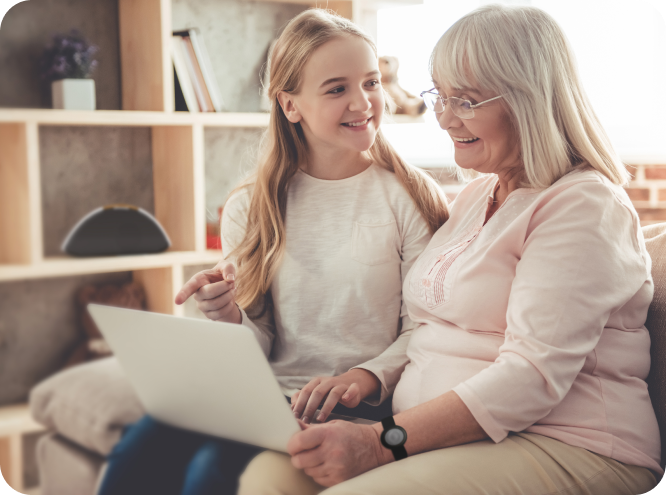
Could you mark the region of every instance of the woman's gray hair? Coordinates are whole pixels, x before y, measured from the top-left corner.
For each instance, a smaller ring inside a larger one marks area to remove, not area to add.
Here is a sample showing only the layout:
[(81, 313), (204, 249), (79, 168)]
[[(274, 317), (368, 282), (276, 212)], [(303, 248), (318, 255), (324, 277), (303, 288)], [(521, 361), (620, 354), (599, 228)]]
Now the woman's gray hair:
[(431, 73), (437, 82), (455, 88), (474, 87), (501, 95), (510, 112), (512, 121), (520, 137), (522, 162), (525, 168), (527, 186), (545, 189), (578, 166), (589, 165), (604, 175), (615, 184), (623, 185), (629, 180), (629, 175), (598, 119), (581, 85), (573, 53), (562, 30), (551, 16), (538, 8), (489, 5), (475, 10), (458, 20), (439, 40), (431, 57)]

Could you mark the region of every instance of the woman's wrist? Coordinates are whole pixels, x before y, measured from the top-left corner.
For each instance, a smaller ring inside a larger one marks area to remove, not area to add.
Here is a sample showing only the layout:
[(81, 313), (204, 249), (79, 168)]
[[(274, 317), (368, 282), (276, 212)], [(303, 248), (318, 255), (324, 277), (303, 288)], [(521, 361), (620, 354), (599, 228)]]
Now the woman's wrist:
[(383, 431), (383, 427), (381, 422), (379, 422), (369, 426), (372, 430), (373, 434), (373, 440), (372, 444), (376, 459), (377, 459), (377, 467), (387, 464), (395, 460), (392, 451), (383, 446), (381, 442), (381, 435)]

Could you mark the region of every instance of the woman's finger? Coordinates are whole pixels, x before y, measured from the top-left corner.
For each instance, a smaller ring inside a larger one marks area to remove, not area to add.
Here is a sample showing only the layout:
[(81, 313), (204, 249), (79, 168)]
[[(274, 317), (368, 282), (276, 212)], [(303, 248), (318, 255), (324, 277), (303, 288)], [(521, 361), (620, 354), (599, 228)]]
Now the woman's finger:
[(315, 413), (324, 399), (331, 389), (333, 385), (325, 383), (322, 383), (315, 388), (312, 392), (307, 402), (307, 404), (304, 410), (302, 419), (306, 424), (312, 421)]
[(356, 383), (352, 383), (347, 390), (342, 396), (340, 402), (346, 407), (352, 408), (358, 406), (361, 400), (360, 393), (360, 386)]
[(235, 303), (233, 301), (225, 306), (217, 310), (212, 311), (204, 312), (204, 315), (209, 319), (213, 321), (226, 321), (231, 315), (232, 317), (233, 312), (236, 307)]
[(234, 281), (235, 279), (236, 273), (235, 266), (231, 263), (227, 263), (222, 269), (222, 273), (225, 281)]
[(294, 413), (297, 418), (301, 418), (308, 402), (311, 394), (316, 387), (320, 384), (321, 380), (318, 378), (313, 378), (307, 385), (301, 389), (298, 399), (294, 408)]
[(292, 395), (290, 399), (290, 404), (293, 412), (297, 401), (300, 394), (300, 390), (298, 390)]
[(208, 284), (201, 287), (193, 296), (196, 301), (201, 301), (213, 299), (235, 288), (235, 282), (220, 281)]
[(197, 300), (197, 308), (201, 311), (205, 313), (211, 311), (216, 311), (220, 310), (230, 303), (235, 301), (235, 294), (233, 290), (227, 290), (220, 295), (214, 298), (202, 300), (202, 301)]
[(331, 412), (340, 399), (343, 394), (347, 393), (348, 389), (347, 385), (339, 385), (330, 390), (322, 408), (316, 419), (320, 422), (324, 422), (328, 417)]
[(202, 287), (209, 284), (223, 280), (223, 275), (221, 270), (218, 270), (217, 267), (199, 272), (192, 277), (183, 286), (176, 296), (175, 300), (176, 304), (182, 304)]

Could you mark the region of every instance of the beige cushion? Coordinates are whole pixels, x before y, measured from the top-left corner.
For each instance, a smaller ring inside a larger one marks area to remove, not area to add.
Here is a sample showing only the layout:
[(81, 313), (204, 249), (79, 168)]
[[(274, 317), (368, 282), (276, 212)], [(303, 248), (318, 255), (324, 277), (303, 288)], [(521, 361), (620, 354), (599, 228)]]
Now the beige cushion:
[(666, 463), (666, 312), (666, 223), (643, 227), (643, 231), (647, 248), (652, 259), (652, 274), (654, 281), (654, 297), (649, 310), (646, 325), (650, 333), (651, 341), (651, 368), (647, 380), (649, 393), (657, 416), (661, 433), (662, 451), (662, 468)]
[(36, 451), (40, 474), (40, 495), (94, 495), (100, 478), (100, 470), (105, 461), (102, 457), (80, 448), (65, 440), (56, 434), (49, 434), (39, 440)]
[(115, 358), (111, 357), (71, 368), (56, 374), (35, 386), (30, 393), (30, 405), (33, 418), (67, 439), (101, 455), (107, 455), (120, 438), (124, 427), (140, 419), (144, 413), (143, 408), (120, 366)]

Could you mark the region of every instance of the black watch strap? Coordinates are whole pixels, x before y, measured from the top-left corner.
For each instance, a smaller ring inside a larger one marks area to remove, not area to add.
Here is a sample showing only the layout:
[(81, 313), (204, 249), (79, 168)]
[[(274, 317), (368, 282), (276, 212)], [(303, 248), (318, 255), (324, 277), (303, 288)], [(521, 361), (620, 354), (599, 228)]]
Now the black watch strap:
[[(381, 422), (384, 430), (381, 436), (381, 442), (384, 447), (390, 449), (394, 456), (395, 460), (400, 460), (405, 458), (408, 456), (404, 444), (406, 441), (406, 434), (405, 430), (401, 427), (396, 425), (393, 417), (391, 416), (384, 418)], [(392, 429), (397, 429), (401, 430), (404, 436), (403, 441), (398, 445), (390, 445), (386, 442), (385, 437), (386, 433)]]

